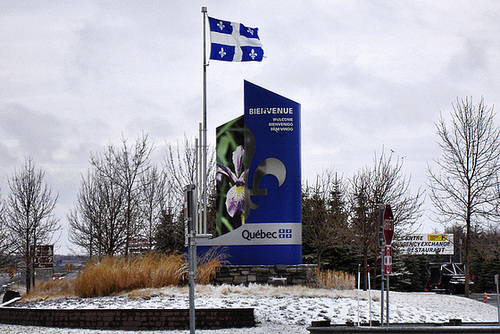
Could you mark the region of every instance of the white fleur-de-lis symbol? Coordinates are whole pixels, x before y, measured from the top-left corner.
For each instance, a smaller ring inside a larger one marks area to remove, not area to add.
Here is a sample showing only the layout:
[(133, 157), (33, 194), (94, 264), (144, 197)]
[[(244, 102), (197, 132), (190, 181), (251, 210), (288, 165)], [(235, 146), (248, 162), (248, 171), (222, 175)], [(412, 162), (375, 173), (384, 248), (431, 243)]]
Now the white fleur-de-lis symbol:
[(220, 57), (223, 58), (225, 58), (223, 57), (227, 54), (224, 50), (222, 46), (221, 49), (219, 52)]
[(256, 57), (259, 55), (253, 50), (255, 49), (252, 49), (250, 54), (248, 55), (253, 59), (251, 60), (255, 60), (255, 56)]
[(221, 31), (225, 28), (225, 27), (222, 21), (219, 21), (219, 23), (217, 25)]
[(254, 31), (254, 30), (250, 28), (247, 28), (247, 32), (251, 34), (253, 37)]

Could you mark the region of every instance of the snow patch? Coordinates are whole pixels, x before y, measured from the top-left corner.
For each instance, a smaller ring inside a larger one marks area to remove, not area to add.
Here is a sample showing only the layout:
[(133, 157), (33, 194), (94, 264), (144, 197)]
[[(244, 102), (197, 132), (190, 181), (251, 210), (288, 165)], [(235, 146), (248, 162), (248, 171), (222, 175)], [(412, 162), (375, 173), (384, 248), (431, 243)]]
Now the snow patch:
[[(248, 286), (217, 285), (196, 286), (196, 308), (254, 308), (258, 327), (250, 329), (200, 330), (199, 333), (233, 333), (237, 334), (256, 333), (308, 333), (305, 328), (314, 320), (328, 320), (335, 324), (343, 324), (347, 321), (357, 322), (357, 290), (339, 290), (313, 289), (300, 286), (288, 287), (275, 287), (267, 285), (252, 284)], [(463, 297), (431, 293), (413, 293), (390, 292), (390, 323), (415, 322), (447, 322), (451, 319), (460, 319), (464, 322), (498, 322), (496, 307)], [(66, 298), (24, 302), (15, 304), (19, 307), (62, 309), (66, 308), (81, 309), (117, 308), (122, 309), (145, 308), (189, 308), (188, 287), (166, 287), (159, 289), (145, 289), (110, 297), (92, 298)], [(19, 333), (48, 333), (52, 334), (73, 333), (129, 333), (125, 331), (103, 331), (56, 329), (20, 326), (0, 325), (0, 332)], [(369, 321), (368, 293), (360, 290), (360, 321)], [(380, 305), (379, 301), (380, 291), (372, 291), (372, 320), (379, 320)], [(169, 331), (169, 334), (184, 333), (186, 331)], [(139, 333), (156, 333), (153, 331), (143, 331)]]

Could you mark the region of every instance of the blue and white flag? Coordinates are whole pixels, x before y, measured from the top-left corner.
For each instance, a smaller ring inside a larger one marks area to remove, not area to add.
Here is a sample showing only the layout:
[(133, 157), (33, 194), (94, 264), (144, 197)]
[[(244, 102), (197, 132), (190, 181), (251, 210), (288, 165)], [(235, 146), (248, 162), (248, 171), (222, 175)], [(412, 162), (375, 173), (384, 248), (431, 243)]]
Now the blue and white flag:
[(249, 28), (240, 23), (231, 22), (208, 17), (210, 29), (211, 45), (210, 59), (233, 62), (252, 61), (262, 61), (264, 52), (258, 34), (258, 28)]

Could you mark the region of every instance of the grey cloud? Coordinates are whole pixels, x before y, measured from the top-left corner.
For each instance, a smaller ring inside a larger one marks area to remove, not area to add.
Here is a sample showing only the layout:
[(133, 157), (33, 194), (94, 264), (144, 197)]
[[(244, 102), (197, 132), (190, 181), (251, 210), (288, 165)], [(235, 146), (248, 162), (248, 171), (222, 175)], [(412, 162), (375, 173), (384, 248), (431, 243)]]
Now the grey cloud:
[(57, 151), (61, 144), (61, 140), (64, 138), (61, 129), (62, 125), (56, 117), (33, 110), (17, 104), (8, 104), (0, 107), (0, 128), (3, 133), (4, 140), (17, 141), (18, 147), (13, 149), (19, 150), (27, 155), (31, 155), (35, 154), (48, 158), (52, 156), (53, 152)]
[(448, 66), (448, 74), (452, 79), (459, 80), (463, 82), (469, 81), (471, 78), (475, 79), (484, 76), (485, 71), (487, 74), (490, 67), (490, 62), (487, 42), (479, 37), (480, 38), (468, 38), (464, 40), (459, 52), (455, 52), (450, 59)]

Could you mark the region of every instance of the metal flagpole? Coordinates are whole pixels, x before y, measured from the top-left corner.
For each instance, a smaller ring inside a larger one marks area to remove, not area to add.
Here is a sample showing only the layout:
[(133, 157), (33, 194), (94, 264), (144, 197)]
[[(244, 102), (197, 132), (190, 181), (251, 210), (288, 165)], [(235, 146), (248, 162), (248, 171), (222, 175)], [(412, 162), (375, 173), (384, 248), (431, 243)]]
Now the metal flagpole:
[[(197, 152), (196, 150), (197, 155), (196, 160), (196, 184), (198, 185), (197, 190), (197, 199), (198, 203), (200, 203), (202, 196), (201, 190), (202, 174), (202, 142), (201, 144), (202, 138), (202, 124), (200, 121), (199, 125), (199, 129), (197, 141)], [(197, 235), (201, 230), (202, 219), (201, 204), (199, 204), (197, 209), (197, 230), (196, 228)]]
[(207, 105), (206, 70), (208, 65), (206, 59), (206, 23), (207, 7), (202, 7), (201, 11), (203, 16), (203, 107), (203, 130), (202, 149), (203, 153), (202, 162), (202, 194), (201, 198), (202, 202), (202, 229), (201, 233), (206, 233), (206, 229), (207, 221), (206, 223), (207, 214), (206, 216), (207, 204)]
[[(197, 160), (196, 164), (197, 172), (197, 184), (199, 185), (201, 184), (202, 180), (203, 167), (202, 164), (203, 157), (202, 150), (202, 139), (203, 135), (202, 124), (200, 121), (199, 126), (199, 142), (197, 146)], [(200, 205), (197, 212), (198, 219), (197, 228), (197, 233), (202, 233), (203, 227), (202, 229), (203, 220), (202, 209), (201, 205)], [(198, 200), (202, 199), (202, 187), (200, 186), (198, 188)]]

